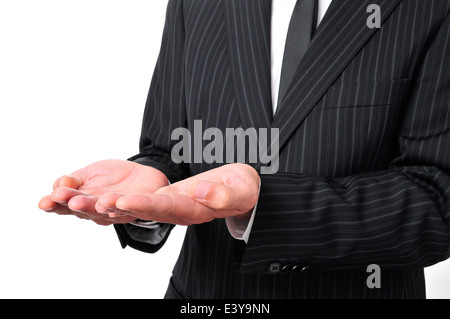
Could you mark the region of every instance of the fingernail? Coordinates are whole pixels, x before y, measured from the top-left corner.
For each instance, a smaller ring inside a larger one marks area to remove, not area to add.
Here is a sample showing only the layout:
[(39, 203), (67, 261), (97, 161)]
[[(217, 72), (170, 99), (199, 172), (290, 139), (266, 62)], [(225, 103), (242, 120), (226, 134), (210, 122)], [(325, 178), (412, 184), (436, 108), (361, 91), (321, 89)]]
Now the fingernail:
[(201, 182), (197, 184), (197, 185), (194, 192), (194, 197), (201, 200), (205, 200), (211, 188), (211, 184), (207, 182)]

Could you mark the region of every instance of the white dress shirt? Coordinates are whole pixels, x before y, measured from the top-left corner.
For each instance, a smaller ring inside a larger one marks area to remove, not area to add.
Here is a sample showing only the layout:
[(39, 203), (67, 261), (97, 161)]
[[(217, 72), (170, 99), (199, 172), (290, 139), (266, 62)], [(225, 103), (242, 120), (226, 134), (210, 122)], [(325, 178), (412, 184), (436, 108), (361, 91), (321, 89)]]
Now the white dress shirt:
[[(271, 79), (272, 101), (273, 113), (275, 114), (277, 107), (278, 97), (282, 67), (284, 55), (284, 50), (290, 22), (297, 0), (272, 0), (272, 7), (271, 40)], [(235, 239), (244, 240), (247, 244), (254, 221), (257, 206), (255, 206), (250, 221), (243, 220), (233, 217), (226, 218), (226, 222), (230, 233)], [(318, 25), (320, 24), (332, 1), (333, 0), (319, 0), (318, 18), (317, 21)]]

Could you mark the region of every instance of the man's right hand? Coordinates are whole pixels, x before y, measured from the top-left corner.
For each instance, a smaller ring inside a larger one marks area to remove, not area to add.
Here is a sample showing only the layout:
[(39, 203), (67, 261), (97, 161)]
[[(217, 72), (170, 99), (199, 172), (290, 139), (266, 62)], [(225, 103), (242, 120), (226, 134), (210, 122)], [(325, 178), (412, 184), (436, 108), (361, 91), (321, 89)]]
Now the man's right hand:
[[(74, 215), (80, 218), (91, 220), (100, 225), (125, 224), (133, 221), (135, 217), (122, 215), (118, 215), (117, 212), (109, 212), (103, 207), (109, 207), (111, 203), (121, 196), (132, 194), (150, 194), (161, 188), (168, 185), (168, 178), (161, 172), (153, 168), (128, 161), (118, 160), (107, 160), (92, 164), (67, 176), (63, 176), (55, 181), (51, 195), (45, 196), (39, 203), (39, 208), (47, 212), (51, 212), (63, 215)], [(101, 201), (98, 200), (100, 195), (107, 195), (102, 197)]]

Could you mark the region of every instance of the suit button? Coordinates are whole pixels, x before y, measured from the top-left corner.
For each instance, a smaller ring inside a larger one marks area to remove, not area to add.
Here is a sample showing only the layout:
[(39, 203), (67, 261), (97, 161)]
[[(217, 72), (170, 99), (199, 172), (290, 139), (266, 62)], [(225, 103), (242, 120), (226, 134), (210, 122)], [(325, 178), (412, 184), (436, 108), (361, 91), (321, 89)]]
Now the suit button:
[(281, 270), (281, 274), (285, 274), (293, 270), (293, 269), (292, 265), (287, 265), (283, 266)]
[(280, 273), (280, 272), (282, 268), (280, 263), (272, 263), (268, 268), (269, 273), (273, 274), (277, 274)]
[(292, 271), (298, 273), (302, 274), (306, 272), (310, 267), (309, 266), (295, 265), (292, 269)]
[(311, 267), (308, 266), (304, 267), (300, 270), (301, 275), (302, 274), (304, 273)]

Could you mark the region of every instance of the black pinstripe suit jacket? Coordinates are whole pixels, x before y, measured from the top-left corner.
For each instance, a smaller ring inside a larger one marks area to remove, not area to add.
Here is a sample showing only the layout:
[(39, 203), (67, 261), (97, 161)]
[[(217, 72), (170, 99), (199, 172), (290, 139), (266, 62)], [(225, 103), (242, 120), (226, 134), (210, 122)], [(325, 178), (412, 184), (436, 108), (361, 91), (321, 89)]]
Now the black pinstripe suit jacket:
[[(449, 258), (450, 235), (450, 0), (334, 0), (323, 20), (277, 113), (272, 115), (270, 81), (270, 0), (170, 0), (161, 51), (147, 101), (139, 153), (132, 160), (159, 168), (174, 182), (217, 166), (208, 164), (175, 165), (171, 160), (171, 131), (179, 127), (192, 128), (194, 120), (202, 120), (204, 128), (274, 128), (280, 128), (280, 168), (278, 174), (262, 176), (262, 188), (255, 221), (248, 244), (232, 240), (223, 220), (189, 227), (166, 297), (212, 298), (425, 298), (424, 268)], [(122, 244), (148, 252), (156, 252), (164, 242), (156, 245), (133, 237), (134, 225), (116, 226)], [(381, 268), (381, 289), (368, 290), (366, 266), (377, 263)], [(367, 6), (374, 3), (380, 5), (382, 22), (380, 30), (367, 27)], [(303, 272), (298, 271), (306, 266), (311, 267)], [(274, 274), (268, 270), (282, 270)]]

